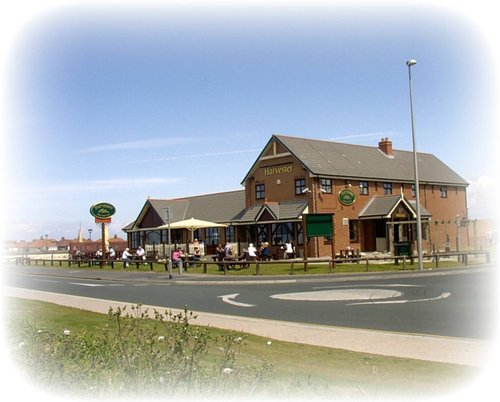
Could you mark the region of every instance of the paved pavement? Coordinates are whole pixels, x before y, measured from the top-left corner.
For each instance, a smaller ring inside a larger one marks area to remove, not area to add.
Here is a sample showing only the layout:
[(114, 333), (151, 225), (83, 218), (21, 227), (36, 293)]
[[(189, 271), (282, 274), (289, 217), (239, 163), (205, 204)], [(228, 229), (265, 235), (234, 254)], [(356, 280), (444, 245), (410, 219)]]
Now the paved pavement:
[[(492, 354), (496, 349), (496, 342), (483, 340), (411, 334), (404, 334), (392, 332), (307, 324), (218, 314), (203, 312), (194, 312), (198, 315), (197, 324), (245, 332), (273, 339), (349, 350), (366, 353), (472, 366), (485, 366), (489, 364)], [(60, 294), (10, 287), (5, 287), (4, 295), (50, 302), (71, 307), (102, 313), (107, 313), (110, 307), (124, 306), (123, 302)], [(192, 275), (174, 276), (173, 281), (195, 283), (199, 281), (215, 283), (234, 281), (247, 283), (257, 281), (288, 281), (309, 280), (308, 277), (295, 278), (285, 277), (261, 278), (197, 277)], [(167, 274), (140, 272), (128, 272), (119, 277), (125, 281), (172, 281)], [(115, 273), (107, 271), (90, 271), (78, 270), (70, 274), (88, 278), (117, 279)], [(34, 272), (63, 276), (70, 272), (51, 269), (34, 268)], [(373, 275), (379, 278), (378, 274), (350, 275), (343, 276), (346, 280), (357, 276), (365, 280)], [(165, 311), (166, 307), (152, 306), (143, 307)], [(342, 280), (342, 277), (335, 277), (335, 280)], [(400, 277), (400, 272), (393, 274)], [(333, 280), (331, 276), (325, 280)], [(433, 275), (432, 271), (426, 274)], [(411, 275), (420, 274), (412, 272)], [(319, 278), (315, 275), (314, 280)]]

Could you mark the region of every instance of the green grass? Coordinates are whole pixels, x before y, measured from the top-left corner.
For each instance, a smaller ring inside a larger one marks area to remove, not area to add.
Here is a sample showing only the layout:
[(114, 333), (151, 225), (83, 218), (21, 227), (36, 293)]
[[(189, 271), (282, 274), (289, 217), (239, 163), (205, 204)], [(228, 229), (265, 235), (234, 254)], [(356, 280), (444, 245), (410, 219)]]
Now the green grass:
[[(264, 373), (260, 368), (264, 361), (273, 371), (266, 371), (265, 381), (267, 390), (271, 390), (281, 397), (292, 396), (324, 396), (341, 398), (380, 397), (387, 395), (404, 398), (416, 395), (420, 397), (428, 397), (455, 392), (473, 380), (481, 372), (477, 368), (366, 354), (328, 348), (297, 344), (273, 340), (256, 336), (209, 328), (210, 340), (218, 336), (232, 338), (243, 336), (245, 340), (235, 357), (237, 368), (250, 370), (257, 375)], [(99, 336), (110, 324), (108, 316), (42, 302), (12, 298), (6, 305), (9, 340), (14, 351), (24, 335), (19, 332), (21, 322), (29, 322), (34, 329), (60, 334), (67, 328), (72, 334), (83, 333)], [(214, 344), (209, 347), (206, 359), (215, 364), (220, 354), (220, 347)], [(152, 320), (147, 326), (153, 328), (161, 324)], [(29, 373), (31, 364), (22, 370)]]
[[(304, 275), (345, 273), (368, 272), (378, 272), (401, 271), (405, 270), (410, 271), (418, 269), (417, 263), (411, 264), (408, 260), (403, 268), (403, 262), (398, 264), (390, 263), (371, 263), (367, 265), (365, 262), (336, 264), (333, 270), (329, 268), (328, 263), (320, 263), (310, 262), (306, 271), (303, 263), (296, 262), (293, 266), (293, 273), (291, 262), (274, 262), (270, 264), (262, 263), (259, 264), (259, 275), (263, 276), (284, 275)], [(166, 273), (165, 264), (155, 263), (152, 271), (149, 265), (132, 263), (128, 268), (124, 268), (123, 263), (115, 261), (113, 270), (109, 264), (101, 268), (95, 265), (89, 266), (86, 264), (82, 263), (79, 269), (87, 270), (124, 272), (126, 271), (131, 272), (136, 271), (147, 272)], [(227, 275), (236, 276), (256, 276), (256, 266), (253, 262), (249, 267), (243, 268), (236, 266), (235, 269), (227, 269)], [(207, 274), (212, 275), (220, 276), (224, 275), (224, 270), (221, 271), (216, 263), (207, 263)], [(48, 259), (45, 266), (63, 269), (68, 269), (68, 262), (64, 261), (60, 262), (56, 260), (52, 264)], [(439, 268), (447, 268), (451, 267), (464, 266), (464, 263), (459, 263), (455, 261), (439, 261)], [(187, 273), (204, 275), (202, 263), (197, 266), (189, 267), (185, 267)], [(424, 261), (424, 269), (435, 269), (435, 262), (431, 261)], [(469, 261), (470, 266), (476, 265), (480, 262), (473, 261)], [(70, 268), (75, 269), (79, 267), (73, 262)], [(178, 268), (173, 268), (173, 274), (178, 272)], [(43, 266), (40, 261), (37, 266)], [(30, 266), (35, 266), (33, 262)]]

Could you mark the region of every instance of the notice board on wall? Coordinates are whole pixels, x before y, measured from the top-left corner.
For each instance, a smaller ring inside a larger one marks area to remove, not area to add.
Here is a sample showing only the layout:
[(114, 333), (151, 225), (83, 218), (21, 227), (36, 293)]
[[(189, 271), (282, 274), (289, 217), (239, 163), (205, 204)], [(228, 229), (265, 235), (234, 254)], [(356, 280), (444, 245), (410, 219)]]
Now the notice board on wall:
[(333, 237), (334, 231), (333, 222), (333, 218), (334, 214), (331, 213), (327, 214), (305, 214), (306, 233), (308, 238), (313, 237)]

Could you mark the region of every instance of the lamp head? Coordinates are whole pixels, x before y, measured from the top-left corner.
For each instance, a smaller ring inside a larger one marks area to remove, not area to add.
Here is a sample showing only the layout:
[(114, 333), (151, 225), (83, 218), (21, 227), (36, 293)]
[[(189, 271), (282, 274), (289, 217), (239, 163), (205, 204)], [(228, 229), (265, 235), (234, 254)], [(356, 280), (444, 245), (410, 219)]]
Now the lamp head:
[(406, 64), (409, 68), (410, 67), (416, 64), (417, 63), (416, 60), (412, 59), (411, 59), (407, 61)]

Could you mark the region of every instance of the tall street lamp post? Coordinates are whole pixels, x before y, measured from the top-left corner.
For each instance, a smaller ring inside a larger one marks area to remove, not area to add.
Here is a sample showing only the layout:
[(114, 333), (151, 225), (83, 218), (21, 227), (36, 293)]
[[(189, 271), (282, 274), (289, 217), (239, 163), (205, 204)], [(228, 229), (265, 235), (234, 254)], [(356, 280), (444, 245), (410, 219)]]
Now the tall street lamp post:
[(173, 279), (172, 270), (172, 260), (171, 239), (171, 230), (170, 225), (172, 217), (172, 211), (170, 207), (165, 208), (165, 216), (167, 221), (168, 227), (168, 265), (169, 279)]
[(408, 65), (409, 83), (410, 105), (413, 149), (415, 184), (416, 206), (416, 218), (417, 244), (418, 264), (418, 268), (421, 272), (423, 269), (422, 240), (422, 234), (421, 219), (420, 206), (419, 185), (418, 162), (416, 147), (416, 138), (414, 121), (413, 98), (412, 84), (411, 73), (411, 67), (416, 64), (416, 60), (411, 59), (406, 62), (407, 67)]

